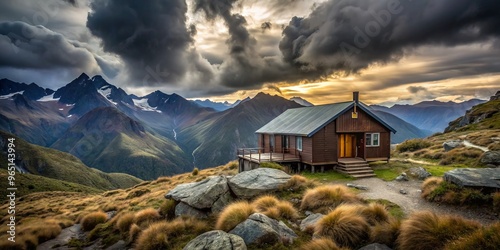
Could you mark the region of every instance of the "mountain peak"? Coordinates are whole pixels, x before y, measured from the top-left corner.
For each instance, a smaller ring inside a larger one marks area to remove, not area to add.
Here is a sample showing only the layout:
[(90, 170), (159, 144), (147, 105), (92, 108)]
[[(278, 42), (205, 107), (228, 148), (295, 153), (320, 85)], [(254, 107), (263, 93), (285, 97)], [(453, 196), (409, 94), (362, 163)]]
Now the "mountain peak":
[(88, 80), (90, 78), (87, 74), (83, 72), (77, 79), (78, 80)]

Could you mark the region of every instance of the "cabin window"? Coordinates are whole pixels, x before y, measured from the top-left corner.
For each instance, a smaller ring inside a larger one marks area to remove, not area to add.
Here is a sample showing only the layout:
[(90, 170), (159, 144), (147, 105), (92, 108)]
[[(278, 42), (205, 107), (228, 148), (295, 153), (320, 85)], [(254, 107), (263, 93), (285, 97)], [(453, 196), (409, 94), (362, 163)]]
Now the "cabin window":
[(302, 151), (302, 137), (296, 137), (296, 149), (300, 151)]
[(372, 147), (379, 146), (380, 144), (380, 134), (378, 133), (367, 133), (366, 136), (366, 146), (370, 146)]

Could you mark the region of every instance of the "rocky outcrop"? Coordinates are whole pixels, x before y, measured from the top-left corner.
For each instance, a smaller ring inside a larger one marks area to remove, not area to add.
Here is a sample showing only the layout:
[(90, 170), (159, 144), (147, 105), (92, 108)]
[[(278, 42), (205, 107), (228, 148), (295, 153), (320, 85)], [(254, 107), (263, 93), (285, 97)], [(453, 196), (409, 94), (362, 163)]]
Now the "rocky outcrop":
[(481, 163), (489, 167), (500, 167), (500, 151), (488, 151), (483, 154), (480, 160)]
[(417, 178), (420, 180), (423, 180), (433, 175), (427, 171), (422, 167), (413, 167), (408, 170), (408, 175), (412, 177)]
[(189, 242), (182, 250), (246, 250), (247, 248), (243, 239), (239, 236), (232, 234), (230, 234), (220, 230), (214, 230), (202, 234), (198, 236), (194, 239)]
[(252, 244), (267, 244), (272, 245), (278, 243), (290, 244), (298, 237), (296, 233), (282, 222), (270, 218), (263, 214), (259, 213), (255, 213), (250, 215), (247, 220), (239, 224), (232, 230), (228, 233), (239, 235), (244, 241), (247, 245)]
[(459, 168), (446, 172), (443, 177), (444, 180), (455, 184), (461, 187), (487, 188), (500, 188), (500, 172), (498, 169), (490, 168), (482, 168), (477, 169), (471, 168)]
[(443, 143), (443, 147), (445, 152), (447, 152), (451, 150), (461, 146), (463, 143), (459, 140), (455, 140), (451, 141), (448, 141)]
[(182, 202), (194, 208), (203, 210), (204, 209), (209, 209), (213, 212), (219, 212), (226, 205), (230, 203), (232, 200), (226, 176), (214, 176), (198, 182), (183, 184), (177, 186), (165, 195), (165, 198)]
[(268, 168), (259, 168), (252, 170), (243, 172), (229, 179), (228, 183), (230, 187), (234, 194), (240, 198), (249, 199), (260, 195), (266, 193), (276, 191), (279, 187), (287, 182), (291, 177), (291, 176), (280, 170)]
[(315, 224), (322, 218), (326, 215), (324, 215), (319, 213), (315, 213), (310, 215), (301, 221), (300, 226), (300, 230), (303, 231), (311, 231), (311, 233), (314, 229)]
[(175, 206), (175, 216), (179, 216), (184, 215), (190, 216), (201, 219), (204, 219), (208, 217), (208, 213), (204, 211), (200, 210), (190, 206), (183, 202), (181, 202)]

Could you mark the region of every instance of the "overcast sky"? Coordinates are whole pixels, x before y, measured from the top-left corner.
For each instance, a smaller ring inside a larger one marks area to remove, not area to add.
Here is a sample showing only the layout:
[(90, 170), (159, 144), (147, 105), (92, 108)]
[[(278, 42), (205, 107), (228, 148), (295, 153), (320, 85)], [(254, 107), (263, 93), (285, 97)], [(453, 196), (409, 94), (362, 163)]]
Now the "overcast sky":
[(84, 72), (91, 76), (101, 74), (111, 83), (137, 95), (143, 95), (158, 89), (168, 93), (177, 93), (189, 98), (208, 98), (218, 101), (233, 101), (262, 91), (287, 97), (300, 96), (316, 104), (349, 100), (352, 91), (360, 91), (362, 100), (371, 104), (413, 103), (425, 100), (460, 101), (476, 98), (486, 99), (500, 89), (500, 0), (320, 0), (316, 1), (294, 0), (259, 1), (255, 0), (155, 0), (144, 1), (124, 0), (22, 0), (16, 1), (0, 0), (0, 77), (57, 89)]

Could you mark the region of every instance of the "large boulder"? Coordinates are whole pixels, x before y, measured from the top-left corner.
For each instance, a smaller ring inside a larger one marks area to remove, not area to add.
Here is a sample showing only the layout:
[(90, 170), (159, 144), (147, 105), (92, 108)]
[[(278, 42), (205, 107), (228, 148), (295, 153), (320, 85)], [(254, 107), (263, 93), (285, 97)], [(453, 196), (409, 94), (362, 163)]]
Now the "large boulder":
[(481, 168), (477, 169), (473, 168), (459, 168), (446, 172), (443, 177), (444, 180), (455, 184), (461, 187), (492, 188), (500, 189), (500, 170), (493, 168)]
[(485, 152), (481, 158), (480, 161), (482, 164), (494, 167), (499, 167), (500, 165), (500, 151), (487, 151), (489, 152)]
[(185, 215), (197, 218), (202, 219), (208, 218), (208, 213), (204, 211), (194, 208), (183, 202), (181, 202), (175, 206), (175, 216), (180, 216)]
[(241, 172), (228, 180), (229, 187), (230, 187), (234, 194), (240, 198), (246, 199), (250, 199), (254, 197), (258, 196), (264, 193), (275, 191), (283, 184), (287, 183), (291, 176), (280, 170), (268, 168), (260, 168), (252, 170)]
[(267, 244), (272, 245), (278, 243), (290, 244), (293, 243), (293, 240), (298, 237), (296, 233), (282, 222), (270, 218), (263, 214), (259, 213), (254, 213), (248, 217), (248, 219), (243, 222), (239, 224), (232, 230), (228, 233), (239, 235), (244, 240), (247, 245), (252, 244)]
[(220, 230), (214, 230), (202, 234), (198, 236), (194, 239), (189, 242), (182, 250), (246, 250), (247, 248), (243, 239), (239, 236), (232, 234), (230, 234)]
[(455, 140), (451, 141), (448, 141), (443, 143), (443, 147), (445, 152), (447, 152), (451, 150), (461, 146), (463, 143), (459, 140)]
[(174, 200), (185, 203), (192, 207), (199, 209), (212, 209), (213, 212), (219, 212), (225, 205), (229, 204), (232, 200), (227, 182), (227, 178), (224, 176), (213, 176), (199, 182), (181, 184), (176, 187), (165, 195), (165, 198)]
[(408, 175), (413, 176), (411, 177), (418, 178), (419, 180), (423, 180), (433, 175), (427, 171), (422, 167), (413, 167), (408, 170)]
[(312, 232), (313, 231), (316, 224), (319, 220), (325, 216), (325, 215), (318, 213), (314, 213), (316, 214), (311, 214), (301, 221), (300, 228), (301, 231), (308, 231)]

